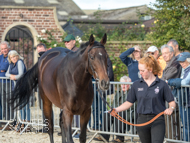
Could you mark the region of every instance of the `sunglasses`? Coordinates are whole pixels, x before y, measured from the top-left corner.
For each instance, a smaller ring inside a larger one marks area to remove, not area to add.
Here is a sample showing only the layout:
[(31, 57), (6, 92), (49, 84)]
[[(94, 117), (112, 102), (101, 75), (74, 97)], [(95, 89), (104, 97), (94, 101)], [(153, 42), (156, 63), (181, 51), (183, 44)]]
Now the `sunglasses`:
[(64, 41), (64, 43), (69, 43), (71, 41)]
[(150, 52), (147, 54), (151, 55), (154, 55), (154, 52)]

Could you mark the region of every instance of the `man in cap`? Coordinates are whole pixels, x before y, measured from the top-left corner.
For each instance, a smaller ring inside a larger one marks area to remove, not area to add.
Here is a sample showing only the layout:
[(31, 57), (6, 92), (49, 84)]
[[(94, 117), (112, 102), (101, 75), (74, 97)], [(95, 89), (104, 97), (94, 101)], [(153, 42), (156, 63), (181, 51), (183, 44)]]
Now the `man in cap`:
[(75, 38), (72, 34), (68, 34), (70, 35), (67, 35), (63, 41), (64, 41), (66, 48), (71, 50), (75, 52), (75, 51), (79, 50), (78, 49), (75, 44), (76, 44), (76, 42)]
[(156, 58), (154, 59), (157, 59), (157, 61), (161, 68), (161, 74), (157, 77), (161, 78), (163, 73), (164, 68), (165, 70), (166, 64), (166, 63), (162, 56), (159, 54), (159, 51), (157, 47), (155, 46), (151, 46), (147, 49), (146, 53), (150, 55), (152, 55)]
[(188, 85), (190, 85), (190, 53), (188, 52), (182, 52), (184, 53), (180, 53), (177, 60), (180, 64), (184, 70), (184, 76), (180, 78), (169, 79), (168, 81), (168, 85), (173, 86), (176, 93), (177, 91), (179, 99), (178, 102), (178, 103), (180, 111), (180, 115), (183, 126), (183, 139), (184, 141), (188, 141), (190, 136), (190, 130), (189, 132), (190, 126), (189, 122), (190, 114), (190, 99), (188, 99), (189, 95), (189, 93), (188, 89), (181, 88), (181, 86)]

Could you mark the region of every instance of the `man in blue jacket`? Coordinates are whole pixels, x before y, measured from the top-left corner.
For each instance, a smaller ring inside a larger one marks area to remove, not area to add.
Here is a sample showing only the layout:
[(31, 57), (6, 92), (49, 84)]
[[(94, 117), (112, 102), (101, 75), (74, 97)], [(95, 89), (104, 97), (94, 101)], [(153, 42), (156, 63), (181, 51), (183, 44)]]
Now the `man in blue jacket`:
[[(3, 79), (5, 80), (0, 79), (0, 119), (4, 119), (9, 120), (13, 118), (13, 111), (10, 111), (9, 108), (10, 107), (6, 107), (7, 98), (8, 98), (6, 93), (10, 92), (10, 84), (8, 84), (6, 83), (10, 81)], [(8, 59), (8, 52), (10, 51), (10, 47), (8, 42), (4, 41), (2, 42), (1, 42), (0, 46), (2, 55), (0, 55), (0, 77), (5, 77), (5, 74), (9, 66), (9, 63), (7, 57)], [(11, 116), (10, 118), (10, 113), (11, 112)]]

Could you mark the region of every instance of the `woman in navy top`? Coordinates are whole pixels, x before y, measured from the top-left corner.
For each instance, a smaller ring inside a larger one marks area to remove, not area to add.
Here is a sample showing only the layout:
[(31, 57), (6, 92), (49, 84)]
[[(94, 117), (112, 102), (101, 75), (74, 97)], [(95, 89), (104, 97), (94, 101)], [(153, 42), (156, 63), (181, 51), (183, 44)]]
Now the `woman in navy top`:
[[(142, 59), (143, 53), (141, 51), (139, 46), (134, 46), (134, 48), (130, 48), (126, 51), (121, 54), (120, 57), (121, 61), (126, 65), (128, 69), (129, 77), (131, 78), (132, 82), (133, 82), (139, 79), (138, 71), (139, 72), (138, 66), (138, 62), (141, 57)], [(130, 55), (132, 54), (132, 58), (128, 56)]]
[[(162, 80), (156, 76), (160, 73), (161, 69), (154, 57), (151, 55), (148, 56), (143, 58), (139, 60), (139, 64), (138, 67), (142, 78), (139, 80), (133, 83), (127, 97), (127, 101), (115, 109), (116, 112), (120, 112), (129, 109), (133, 104), (136, 100), (138, 102), (137, 107), (138, 118), (137, 121), (138, 124), (147, 122), (153, 118), (159, 113), (163, 111), (166, 115), (171, 115), (176, 106), (173, 95), (172, 94), (166, 82)], [(142, 143), (163, 143), (165, 132), (165, 120), (163, 115), (147, 126), (137, 127), (137, 131), (139, 135), (140, 139)], [(169, 104), (169, 108), (167, 109), (166, 110), (165, 103), (166, 100)]]
[[(25, 65), (23, 61), (23, 57), (20, 56), (17, 52), (18, 51), (12, 50), (11, 50), (8, 55), (9, 67), (5, 75), (11, 79), (11, 80), (15, 80), (15, 81), (19, 79), (26, 71), (26, 69)], [(20, 109), (21, 116), (21, 120), (25, 121), (24, 120), (29, 122), (30, 120), (30, 113), (29, 104), (27, 104), (21, 111)]]

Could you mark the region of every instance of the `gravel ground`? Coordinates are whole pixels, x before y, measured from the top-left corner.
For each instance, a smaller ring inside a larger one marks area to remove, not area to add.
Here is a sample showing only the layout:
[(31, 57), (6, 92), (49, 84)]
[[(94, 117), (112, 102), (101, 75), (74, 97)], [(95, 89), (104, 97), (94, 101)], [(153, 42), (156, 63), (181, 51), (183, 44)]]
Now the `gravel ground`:
[[(48, 143), (50, 142), (49, 137), (49, 135), (45, 133), (36, 133), (32, 132), (24, 133), (21, 135), (15, 131), (3, 131), (5, 132), (0, 132), (0, 143)], [(57, 135), (58, 130), (56, 131), (55, 129), (54, 138), (54, 143), (60, 143), (62, 142), (61, 137)], [(138, 138), (134, 138), (132, 142), (131, 141), (129, 137), (125, 137), (125, 142), (130, 143), (140, 143)], [(95, 133), (89, 132), (87, 132), (87, 143), (91, 139), (94, 134)], [(79, 143), (79, 139), (75, 139), (74, 137), (74, 142), (77, 143)], [(91, 143), (97, 143), (101, 141), (96, 141), (95, 141), (93, 139)], [(110, 137), (110, 143), (112, 139), (113, 141), (113, 136)], [(103, 141), (100, 142), (104, 143), (103, 142)]]

